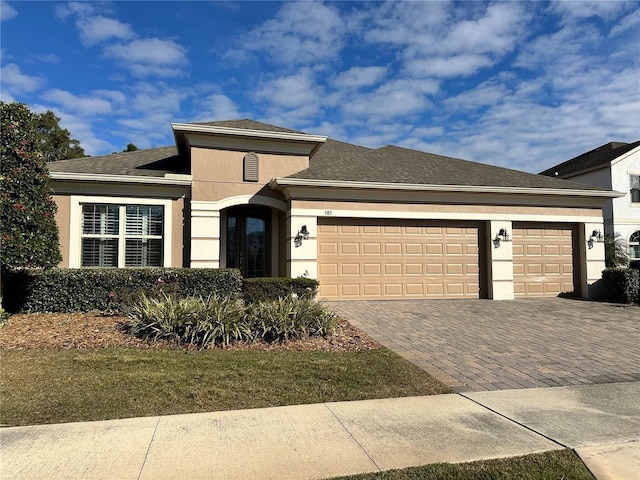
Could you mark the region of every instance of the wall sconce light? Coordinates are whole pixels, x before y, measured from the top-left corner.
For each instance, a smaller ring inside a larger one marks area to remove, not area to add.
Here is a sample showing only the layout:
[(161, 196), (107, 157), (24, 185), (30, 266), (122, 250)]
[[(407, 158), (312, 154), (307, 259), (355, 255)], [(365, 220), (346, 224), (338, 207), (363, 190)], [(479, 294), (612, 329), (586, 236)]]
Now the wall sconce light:
[(306, 225), (303, 225), (294, 238), (294, 245), (297, 247), (301, 246), (303, 240), (307, 240), (308, 239), (310, 234), (308, 230)]
[(501, 228), (494, 239), (492, 241), (495, 248), (499, 248), (501, 242), (510, 242), (511, 240), (509, 236), (508, 232), (506, 228)]
[(600, 230), (593, 230), (591, 237), (587, 240), (587, 244), (589, 249), (592, 249), (594, 245), (594, 242), (603, 243), (604, 241), (604, 237), (601, 232)]

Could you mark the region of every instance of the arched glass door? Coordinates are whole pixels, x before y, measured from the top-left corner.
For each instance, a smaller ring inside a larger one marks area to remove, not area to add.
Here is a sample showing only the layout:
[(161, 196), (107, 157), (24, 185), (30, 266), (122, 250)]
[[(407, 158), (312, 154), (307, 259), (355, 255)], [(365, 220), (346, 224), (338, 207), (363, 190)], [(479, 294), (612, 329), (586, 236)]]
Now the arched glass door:
[(270, 260), (269, 256), (270, 248), (270, 210), (266, 208), (246, 207), (237, 207), (229, 210), (227, 214), (227, 256), (226, 267), (231, 268), (238, 268), (245, 278), (270, 276)]

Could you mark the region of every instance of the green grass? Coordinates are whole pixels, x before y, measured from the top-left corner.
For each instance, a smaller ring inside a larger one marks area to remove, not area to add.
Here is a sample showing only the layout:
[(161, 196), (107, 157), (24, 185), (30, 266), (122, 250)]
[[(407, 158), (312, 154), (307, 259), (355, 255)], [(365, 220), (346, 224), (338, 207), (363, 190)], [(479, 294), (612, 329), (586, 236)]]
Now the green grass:
[(595, 480), (594, 476), (588, 470), (578, 456), (571, 450), (567, 449), (504, 459), (492, 460), (460, 464), (436, 464), (398, 470), (342, 477), (338, 480), (506, 480)]
[(1, 352), (0, 374), (1, 424), (13, 426), (41, 424), (254, 408), (285, 405), (448, 393), (448, 388), (396, 354), (385, 349), (350, 353), (235, 351), (214, 350), (186, 352), (127, 349), (93, 349), (89, 350), (6, 350)]

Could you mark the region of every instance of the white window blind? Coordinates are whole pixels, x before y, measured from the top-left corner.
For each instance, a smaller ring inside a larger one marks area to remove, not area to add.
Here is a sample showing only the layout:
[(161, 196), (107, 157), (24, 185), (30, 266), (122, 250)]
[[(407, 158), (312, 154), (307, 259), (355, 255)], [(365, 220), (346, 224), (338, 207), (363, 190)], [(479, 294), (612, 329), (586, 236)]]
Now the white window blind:
[(640, 175), (630, 175), (630, 187), (631, 201), (635, 203), (640, 203)]
[(129, 267), (162, 266), (163, 262), (164, 207), (160, 206), (134, 205), (108, 205), (84, 204), (82, 210), (81, 267)]

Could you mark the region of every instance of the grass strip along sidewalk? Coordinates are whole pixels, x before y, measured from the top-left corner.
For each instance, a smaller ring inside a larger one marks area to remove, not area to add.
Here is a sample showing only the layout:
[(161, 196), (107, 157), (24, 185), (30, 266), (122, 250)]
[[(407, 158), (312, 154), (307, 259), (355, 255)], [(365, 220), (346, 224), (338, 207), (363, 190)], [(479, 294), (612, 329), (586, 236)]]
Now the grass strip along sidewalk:
[(3, 399), (1, 424), (12, 426), (70, 422), (241, 409), (300, 404), (447, 393), (450, 389), (388, 349), (381, 348), (362, 352), (230, 351), (221, 350), (185, 351), (125, 349), (47, 350), (2, 350), (0, 395)]

